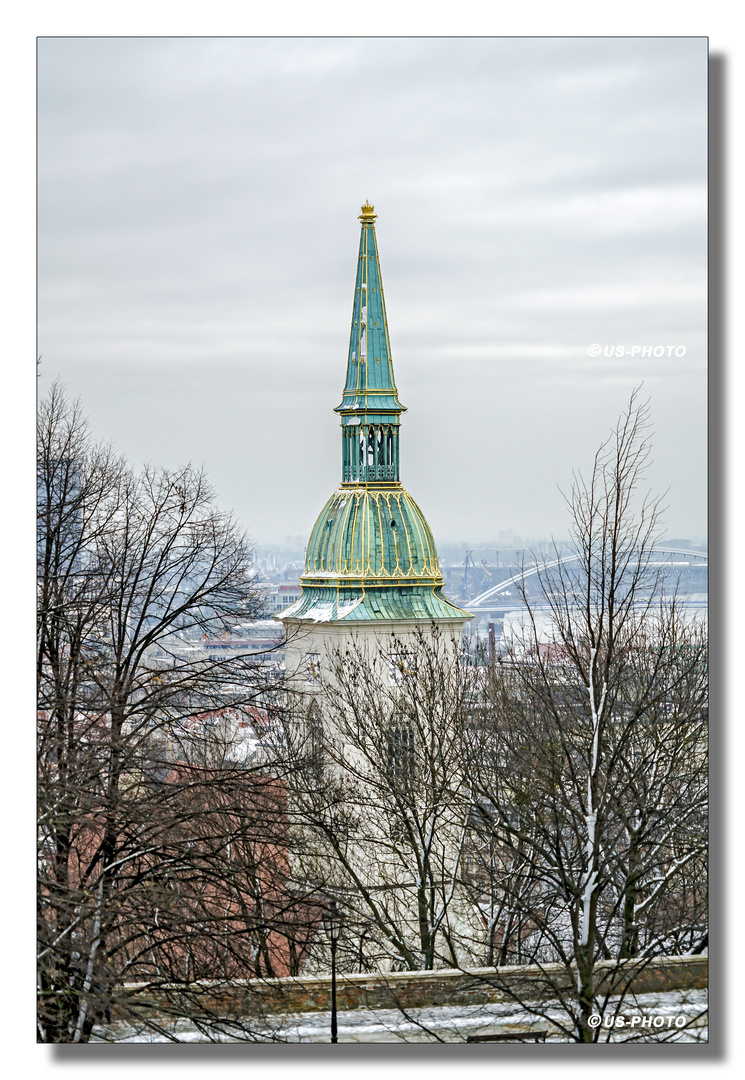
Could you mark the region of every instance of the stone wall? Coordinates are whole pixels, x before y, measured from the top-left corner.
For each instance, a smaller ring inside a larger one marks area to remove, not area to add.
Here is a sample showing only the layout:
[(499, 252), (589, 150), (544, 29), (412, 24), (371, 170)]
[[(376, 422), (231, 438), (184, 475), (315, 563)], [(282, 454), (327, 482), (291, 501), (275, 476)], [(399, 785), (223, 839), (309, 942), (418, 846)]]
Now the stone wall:
[[(453, 1005), (471, 1005), (511, 1000), (510, 990), (525, 1000), (555, 997), (557, 989), (569, 987), (571, 976), (562, 965), (546, 965), (543, 969), (533, 966), (473, 969), (466, 971), (444, 969), (432, 971), (342, 975), (337, 980), (337, 1005), (340, 1010), (363, 1008), (413, 1008)], [(206, 1004), (226, 1016), (244, 1016), (261, 1012), (296, 1013), (330, 1009), (331, 997), (330, 976), (233, 981), (228, 986), (204, 983), (201, 987)], [(708, 961), (706, 956), (663, 957), (650, 961), (603, 962), (596, 966), (598, 989), (604, 991), (630, 989), (637, 993), (681, 989), (699, 989), (708, 986)], [(158, 1010), (157, 999), (148, 997), (148, 1004)]]

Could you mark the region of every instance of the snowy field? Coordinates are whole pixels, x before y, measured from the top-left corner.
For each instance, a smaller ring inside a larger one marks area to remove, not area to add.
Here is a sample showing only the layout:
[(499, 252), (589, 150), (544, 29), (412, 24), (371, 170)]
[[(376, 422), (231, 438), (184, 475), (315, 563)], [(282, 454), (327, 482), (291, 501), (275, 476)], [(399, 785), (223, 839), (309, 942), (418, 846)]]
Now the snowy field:
[[(532, 1015), (525, 1009), (510, 1003), (493, 1003), (484, 1005), (439, 1007), (410, 1010), (404, 1015), (398, 1010), (359, 1010), (338, 1012), (338, 1041), (348, 1043), (389, 1042), (465, 1042), (467, 1036), (501, 1032), (523, 1033), (536, 1028), (549, 1028), (547, 1042), (570, 1042), (557, 1025), (563, 1022), (560, 1008), (546, 1008), (548, 1020)], [(611, 1031), (601, 1026), (599, 1040), (605, 1042), (704, 1042), (708, 1041), (707, 990), (679, 990), (628, 996), (619, 1012), (626, 1022)], [(330, 1012), (324, 1011), (258, 1019), (252, 1038), (261, 1042), (329, 1042)], [(185, 1020), (169, 1026), (162, 1034), (135, 1030), (122, 1024), (96, 1029), (92, 1040), (123, 1043), (144, 1042), (245, 1042), (245, 1037), (214, 1033), (212, 1039)], [(644, 1017), (650, 1026), (659, 1016), (656, 1027), (641, 1025)], [(606, 1013), (613, 1015), (616, 1003), (612, 1002)]]

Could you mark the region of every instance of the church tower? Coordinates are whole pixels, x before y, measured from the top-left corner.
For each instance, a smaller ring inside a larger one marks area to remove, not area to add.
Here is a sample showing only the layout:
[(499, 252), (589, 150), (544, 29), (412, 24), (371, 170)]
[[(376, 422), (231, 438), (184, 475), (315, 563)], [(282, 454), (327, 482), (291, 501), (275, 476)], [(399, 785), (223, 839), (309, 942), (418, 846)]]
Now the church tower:
[(299, 600), (280, 615), (288, 631), (287, 672), (312, 685), (326, 649), (338, 647), (344, 638), (384, 646), (393, 632), (398, 640), (436, 625), (449, 636), (459, 637), (464, 623), (473, 616), (450, 602), (442, 593), (444, 582), (432, 533), (422, 511), (401, 484), (399, 434), (404, 407), (400, 402), (394, 376), (375, 228), (375, 209), (366, 202), (360, 215), (361, 229), (346, 377), (342, 400), (335, 409), (341, 420), (342, 450), (341, 485), (323, 507), (309, 538)]

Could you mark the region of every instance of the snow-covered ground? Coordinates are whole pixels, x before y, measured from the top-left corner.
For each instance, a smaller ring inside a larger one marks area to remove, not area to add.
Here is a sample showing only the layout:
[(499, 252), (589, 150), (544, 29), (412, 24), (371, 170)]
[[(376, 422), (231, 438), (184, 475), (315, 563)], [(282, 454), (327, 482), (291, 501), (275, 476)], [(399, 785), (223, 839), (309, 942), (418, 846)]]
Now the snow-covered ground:
[[(342, 1011), (338, 1015), (338, 1041), (355, 1043), (378, 1042), (464, 1042), (467, 1036), (499, 1032), (525, 1032), (535, 1028), (549, 1028), (547, 1042), (570, 1042), (559, 1026), (567, 1020), (558, 1007), (546, 1008), (547, 1020), (511, 1003), (493, 1003), (484, 1005), (441, 1007), (409, 1010), (405, 1015), (395, 1009)], [(625, 1023), (610, 1030), (601, 1025), (599, 1041), (690, 1042), (708, 1041), (707, 990), (678, 990), (627, 996), (620, 1011)], [(301, 1042), (328, 1042), (330, 1037), (330, 1012), (324, 1011), (258, 1019), (252, 1036), (258, 1041)], [(244, 1039), (215, 1032), (211, 1040), (186, 1020), (168, 1026), (168, 1034), (139, 1031), (119, 1024), (96, 1030), (93, 1041), (138, 1042), (235, 1042)], [(609, 1017), (614, 1014), (617, 1001), (612, 1000), (606, 1012)], [(644, 1017), (649, 1025), (641, 1026)]]

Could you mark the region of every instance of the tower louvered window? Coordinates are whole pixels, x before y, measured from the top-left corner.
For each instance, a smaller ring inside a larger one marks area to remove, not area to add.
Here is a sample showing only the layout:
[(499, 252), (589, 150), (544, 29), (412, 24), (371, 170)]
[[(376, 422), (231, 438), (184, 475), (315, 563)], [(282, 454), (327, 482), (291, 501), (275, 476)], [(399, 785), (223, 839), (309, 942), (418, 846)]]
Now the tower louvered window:
[(324, 767), (323, 721), (320, 708), (317, 702), (313, 701), (309, 706), (307, 724), (307, 767), (308, 777), (312, 787), (317, 787), (323, 781)]
[(400, 714), (393, 719), (388, 735), (387, 758), (389, 782), (396, 793), (400, 796), (408, 796), (413, 789), (416, 777), (416, 738), (413, 724), (404, 716)]

